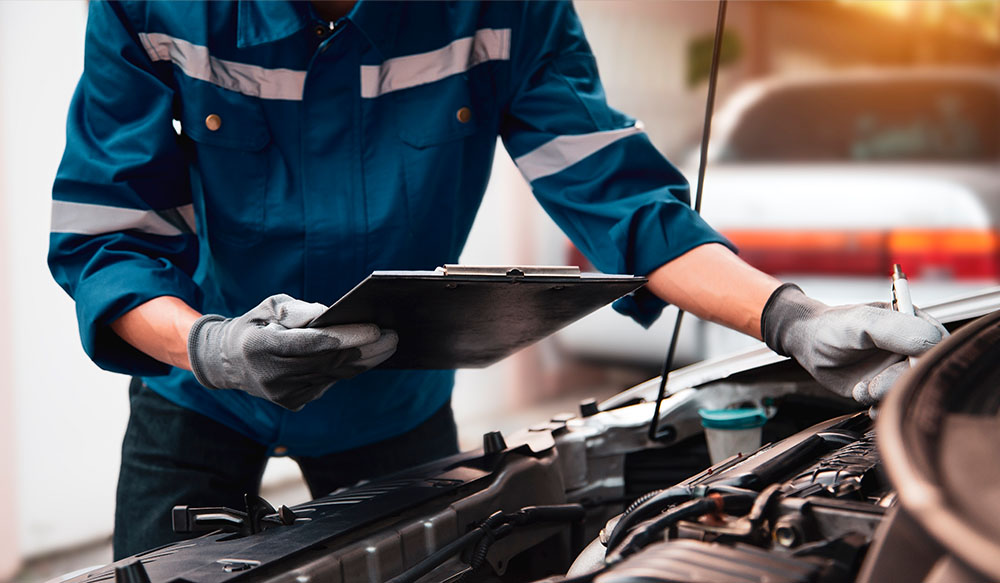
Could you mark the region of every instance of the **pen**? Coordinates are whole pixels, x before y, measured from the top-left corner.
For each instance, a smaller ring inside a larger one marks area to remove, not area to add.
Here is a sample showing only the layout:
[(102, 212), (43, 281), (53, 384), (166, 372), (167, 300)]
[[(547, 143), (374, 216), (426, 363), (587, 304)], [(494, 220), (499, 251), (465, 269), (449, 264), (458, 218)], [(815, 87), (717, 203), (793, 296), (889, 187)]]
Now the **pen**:
[[(899, 264), (894, 264), (891, 279), (891, 306), (892, 310), (911, 315), (915, 315), (914, 309), (909, 292), (908, 281)], [(910, 356), (908, 359), (911, 367), (916, 364), (916, 357)]]

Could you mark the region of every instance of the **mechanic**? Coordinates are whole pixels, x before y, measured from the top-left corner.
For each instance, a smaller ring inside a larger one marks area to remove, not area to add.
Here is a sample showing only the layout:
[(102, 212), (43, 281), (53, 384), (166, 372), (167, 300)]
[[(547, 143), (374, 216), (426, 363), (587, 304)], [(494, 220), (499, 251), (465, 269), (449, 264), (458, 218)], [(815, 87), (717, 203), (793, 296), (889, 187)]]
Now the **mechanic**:
[(608, 107), (581, 24), (569, 3), (236, 2), (90, 3), (84, 72), (70, 107), (66, 150), (54, 184), (50, 267), (58, 283), (75, 299), (83, 347), (101, 368), (132, 375), (130, 419), (123, 445), (114, 535), (116, 559), (181, 538), (171, 532), (170, 509), (175, 505), (242, 507), (243, 492), (256, 492), (269, 455), (290, 455), (298, 462), (313, 495), (458, 451), (450, 401), (454, 371), (372, 370), (395, 351), (396, 335), (370, 324), (305, 328), (330, 303), (376, 269), (428, 269), (457, 261), (488, 181), (498, 135), (544, 208), (599, 270), (649, 276), (648, 291), (619, 301), (620, 310), (648, 326), (668, 301), (699, 316), (745, 332), (799, 361), (829, 389), (873, 403), (906, 365), (901, 355), (918, 355), (942, 338), (938, 325), (873, 306), (828, 307), (740, 261), (727, 241), (690, 209), (688, 183), (656, 150), (635, 121)]

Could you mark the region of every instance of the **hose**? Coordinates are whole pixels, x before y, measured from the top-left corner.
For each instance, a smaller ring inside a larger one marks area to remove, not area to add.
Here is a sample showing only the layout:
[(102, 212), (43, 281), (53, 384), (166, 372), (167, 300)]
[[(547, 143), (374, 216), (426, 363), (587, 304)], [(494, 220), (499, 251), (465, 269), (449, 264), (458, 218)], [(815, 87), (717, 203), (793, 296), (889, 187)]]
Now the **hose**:
[(686, 487), (677, 486), (670, 488), (652, 492), (636, 500), (621, 516), (608, 538), (607, 545), (608, 549), (613, 549), (619, 544), (633, 526), (656, 515), (666, 508), (678, 503), (692, 498), (692, 491)]
[(682, 520), (699, 516), (712, 512), (721, 512), (725, 509), (752, 504), (757, 493), (734, 492), (725, 494), (715, 493), (710, 494), (706, 497), (688, 501), (673, 508), (662, 515), (645, 523), (643, 527), (631, 533), (617, 548), (609, 547), (609, 554), (606, 559), (606, 564), (613, 564), (640, 550), (655, 540), (659, 539), (662, 532)]
[(486, 535), (477, 544), (469, 560), (469, 568), (460, 574), (454, 583), (464, 583), (472, 577), (475, 571), (485, 563), (487, 555), (493, 543), (507, 535), (514, 527), (509, 523), (498, 526), (495, 531), (488, 531)]
[(623, 511), (622, 515), (623, 517), (632, 513), (637, 508), (657, 495), (667, 490), (668, 489), (659, 489), (648, 492), (636, 499)]

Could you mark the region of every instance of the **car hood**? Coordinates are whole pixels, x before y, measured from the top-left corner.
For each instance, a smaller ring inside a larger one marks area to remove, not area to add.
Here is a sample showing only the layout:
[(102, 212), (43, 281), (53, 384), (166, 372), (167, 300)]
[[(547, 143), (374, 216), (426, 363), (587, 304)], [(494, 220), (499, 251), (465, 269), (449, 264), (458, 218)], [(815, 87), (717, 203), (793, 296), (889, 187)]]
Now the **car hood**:
[(981, 229), (995, 227), (1000, 220), (1000, 169), (987, 165), (911, 164), (888, 165), (832, 164), (716, 164), (708, 167), (701, 214), (717, 229), (826, 229), (961, 228)]

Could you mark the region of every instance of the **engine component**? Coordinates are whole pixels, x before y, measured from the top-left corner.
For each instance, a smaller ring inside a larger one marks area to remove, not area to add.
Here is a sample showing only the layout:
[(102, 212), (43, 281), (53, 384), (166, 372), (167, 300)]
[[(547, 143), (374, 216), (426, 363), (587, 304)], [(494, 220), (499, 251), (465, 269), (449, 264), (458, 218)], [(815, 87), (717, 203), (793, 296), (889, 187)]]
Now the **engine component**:
[[(652, 493), (608, 526), (607, 554), (602, 562), (594, 544), (571, 569), (575, 580), (597, 583), (699, 583), (711, 581), (769, 582), (773, 581), (973, 583), (1000, 580), (1000, 531), (994, 519), (1000, 470), (992, 461), (1000, 447), (1000, 368), (1000, 312), (970, 324), (925, 357), (903, 380), (883, 408), (877, 435), (866, 412), (826, 421), (747, 456), (735, 456), (665, 491)], [(724, 486), (759, 491), (749, 512), (712, 512), (704, 494)], [(667, 540), (641, 549), (634, 543), (652, 539), (650, 526), (661, 523)], [(886, 482), (882, 473), (883, 458), (893, 483)]]
[[(149, 552), (72, 579), (69, 583), (105, 583), (113, 579), (144, 583), (230, 583), (386, 582), (513, 583), (569, 572), (574, 583), (765, 581), (970, 583), (1000, 579), (989, 570), (996, 564), (995, 490), (1000, 478), (994, 459), (1000, 440), (997, 418), (1000, 411), (1000, 317), (999, 313), (969, 325), (926, 355), (884, 406), (877, 433), (867, 412), (840, 414), (850, 404), (833, 399), (792, 363), (758, 352), (682, 370), (670, 378), (655, 443), (646, 433), (658, 384), (652, 380), (599, 405), (508, 436), (487, 435), (484, 448), (349, 488), (302, 505), (276, 510), (261, 499), (249, 499), (246, 510), (179, 508), (174, 516), (180, 530), (220, 529), (204, 536)], [(766, 409), (765, 447), (709, 467), (697, 410), (749, 406)]]
[[(858, 580), (868, 583), (883, 580), (886, 574), (903, 570), (914, 581), (1000, 581), (1000, 530), (995, 519), (1000, 511), (997, 494), (1000, 487), (1000, 466), (995, 462), (1000, 445), (1000, 367), (1000, 312), (995, 312), (965, 326), (929, 353), (895, 388), (883, 405), (877, 429), (887, 472), (898, 491), (900, 507), (879, 534), (876, 549)], [(923, 551), (916, 561), (909, 561), (913, 547)]]
[(770, 583), (812, 583), (817, 581), (825, 566), (821, 561), (782, 556), (747, 544), (726, 545), (689, 540), (661, 543), (651, 546), (644, 552), (624, 561), (619, 567), (593, 578), (594, 583), (689, 583), (743, 583), (763, 581)]
[[(527, 501), (536, 506), (564, 504), (565, 495), (552, 441), (536, 437), (532, 443), (487, 454), (465, 453), (357, 487), (332, 494), (280, 513), (259, 500), (250, 499), (248, 513), (221, 509), (178, 508), (174, 516), (182, 530), (197, 528), (198, 524), (225, 525), (227, 529), (137, 556), (138, 562), (152, 582), (221, 583), (237, 579), (298, 583), (308, 580), (338, 581), (383, 581), (403, 572), (454, 541), (501, 509), (499, 524), (519, 522), (518, 537), (498, 537), (485, 556), (492, 570), (503, 572), (513, 557), (567, 531), (566, 520), (582, 515), (580, 506), (524, 509)], [(115, 565), (71, 580), (80, 583), (100, 583), (115, 578)], [(569, 557), (551, 558), (549, 563), (539, 562), (540, 573), (566, 568)]]

